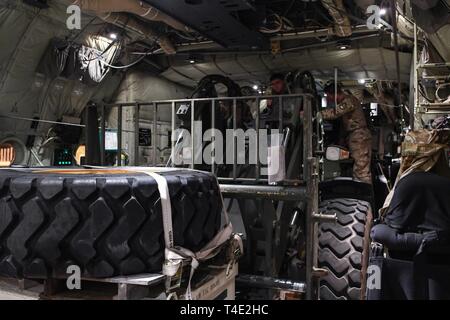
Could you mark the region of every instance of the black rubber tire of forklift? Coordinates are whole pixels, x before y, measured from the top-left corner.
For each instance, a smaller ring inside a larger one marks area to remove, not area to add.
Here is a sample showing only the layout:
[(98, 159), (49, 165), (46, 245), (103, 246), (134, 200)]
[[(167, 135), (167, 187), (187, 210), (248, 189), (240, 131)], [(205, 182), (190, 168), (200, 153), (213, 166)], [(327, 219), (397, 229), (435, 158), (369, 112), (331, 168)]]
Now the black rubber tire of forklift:
[(324, 300), (360, 300), (365, 298), (366, 270), (367, 272), (368, 256), (370, 243), (369, 234), (372, 223), (372, 215), (370, 203), (364, 201), (352, 199), (333, 199), (322, 202), (320, 206), (322, 214), (337, 214), (337, 223), (319, 223), (319, 251), (318, 255), (319, 267), (328, 270), (328, 275), (320, 280), (320, 298)]
[[(14, 170), (0, 170), (0, 274), (7, 277), (38, 279), (69, 276), (66, 272), (69, 265), (79, 266), (83, 277), (100, 278), (161, 271), (165, 249), (160, 197), (156, 181), (148, 174), (119, 170), (99, 171), (85, 170), (84, 174), (36, 173), (29, 169)], [(215, 236), (220, 228), (222, 207), (219, 188), (215, 177), (208, 173), (181, 170), (160, 173), (168, 182), (172, 206), (173, 234), (175, 244), (194, 251), (199, 250)]]

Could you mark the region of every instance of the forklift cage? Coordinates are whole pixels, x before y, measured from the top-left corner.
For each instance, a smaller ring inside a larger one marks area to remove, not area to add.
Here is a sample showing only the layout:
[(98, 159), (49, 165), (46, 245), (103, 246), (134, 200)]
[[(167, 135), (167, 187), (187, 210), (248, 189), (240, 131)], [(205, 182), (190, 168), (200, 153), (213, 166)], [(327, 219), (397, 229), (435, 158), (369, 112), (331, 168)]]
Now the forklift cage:
[[(318, 243), (317, 222), (335, 220), (335, 217), (321, 215), (318, 208), (319, 198), (319, 160), (316, 156), (320, 150), (314, 150), (313, 139), (314, 132), (313, 121), (317, 115), (313, 115), (313, 94), (288, 94), (288, 95), (203, 98), (197, 98), (170, 100), (159, 100), (147, 102), (118, 103), (101, 105), (100, 127), (101, 131), (101, 164), (105, 166), (105, 149), (106, 109), (118, 108), (117, 145), (118, 143), (117, 162), (118, 166), (122, 166), (122, 139), (123, 107), (131, 107), (135, 109), (134, 118), (135, 150), (134, 165), (139, 167), (139, 135), (140, 111), (144, 108), (152, 108), (153, 113), (151, 143), (153, 153), (152, 166), (158, 166), (157, 160), (158, 150), (156, 140), (158, 128), (158, 109), (163, 108), (171, 108), (171, 128), (173, 137), (176, 128), (176, 109), (177, 105), (189, 103), (191, 108), (191, 128), (194, 127), (196, 103), (205, 102), (211, 102), (211, 127), (215, 129), (216, 109), (219, 102), (226, 101), (232, 103), (233, 134), (233, 178), (219, 178), (221, 192), (225, 198), (242, 199), (262, 199), (280, 201), (305, 201), (307, 205), (306, 216), (306, 285), (301, 285), (301, 292), (306, 294), (307, 299), (317, 299), (318, 278), (324, 271), (317, 268)], [(285, 99), (300, 98), (303, 106), (303, 158), (301, 162), (303, 173), (303, 180), (289, 180), (277, 185), (269, 185), (267, 180), (261, 179), (260, 150), (260, 133), (259, 129), (261, 113), (259, 106), (261, 101), (278, 99), (279, 107), (278, 121), (280, 133), (283, 131), (283, 112)], [(237, 178), (237, 159), (236, 140), (237, 120), (237, 106), (240, 101), (247, 102), (255, 100), (257, 108), (255, 122), (257, 145), (256, 183), (254, 178)], [(192, 159), (191, 168), (195, 167), (195, 131), (191, 129), (191, 155)], [(171, 156), (173, 160), (176, 139), (171, 138)], [(215, 173), (216, 166), (213, 158), (211, 169), (212, 173)], [(267, 277), (261, 277), (262, 282), (267, 282)], [(279, 282), (279, 279), (275, 279), (270, 283)]]

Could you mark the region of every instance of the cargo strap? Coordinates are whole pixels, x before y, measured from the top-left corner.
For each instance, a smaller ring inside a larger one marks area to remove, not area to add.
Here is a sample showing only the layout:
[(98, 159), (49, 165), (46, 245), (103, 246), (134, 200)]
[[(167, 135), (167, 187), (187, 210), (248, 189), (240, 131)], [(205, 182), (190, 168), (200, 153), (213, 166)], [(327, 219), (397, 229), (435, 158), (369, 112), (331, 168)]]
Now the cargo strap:
[(145, 173), (154, 178), (157, 183), (161, 199), (165, 245), (165, 261), (163, 267), (163, 274), (169, 277), (175, 276), (185, 262), (189, 263), (191, 267), (186, 294), (188, 300), (192, 300), (192, 295), (191, 282), (194, 274), (200, 263), (214, 257), (220, 251), (219, 249), (231, 239), (235, 240), (241, 253), (243, 249), (242, 241), (239, 236), (233, 234), (233, 228), (228, 214), (223, 203), (222, 195), (220, 195), (222, 203), (225, 225), (208, 244), (199, 251), (195, 253), (187, 249), (174, 246), (171, 202), (167, 180), (161, 175), (148, 169), (138, 171)]

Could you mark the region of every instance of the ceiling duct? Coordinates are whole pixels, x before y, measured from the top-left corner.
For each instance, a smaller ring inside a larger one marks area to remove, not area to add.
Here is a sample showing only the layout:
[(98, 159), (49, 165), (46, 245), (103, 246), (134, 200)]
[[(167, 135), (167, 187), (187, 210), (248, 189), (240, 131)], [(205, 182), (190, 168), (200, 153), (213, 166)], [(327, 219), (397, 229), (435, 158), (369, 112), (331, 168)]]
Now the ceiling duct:
[(156, 42), (166, 54), (175, 54), (176, 50), (173, 44), (170, 39), (166, 36), (158, 33), (153, 29), (149, 26), (143, 23), (138, 20), (123, 13), (114, 13), (110, 12), (105, 14), (99, 14), (98, 16), (104, 21), (125, 29), (142, 35), (146, 38)]
[(343, 4), (343, 0), (322, 0), (322, 5), (326, 8), (333, 19), (335, 23), (335, 32), (338, 37), (348, 37), (352, 35), (352, 28), (350, 20), (346, 14), (346, 10)]
[(170, 26), (175, 29), (182, 31), (189, 31), (189, 28), (184, 24), (164, 13), (152, 6), (147, 4), (142, 1), (134, 0), (76, 0), (74, 4), (78, 5), (83, 10), (93, 11), (98, 15), (113, 12), (113, 13), (122, 12), (131, 13), (148, 20), (162, 22)]

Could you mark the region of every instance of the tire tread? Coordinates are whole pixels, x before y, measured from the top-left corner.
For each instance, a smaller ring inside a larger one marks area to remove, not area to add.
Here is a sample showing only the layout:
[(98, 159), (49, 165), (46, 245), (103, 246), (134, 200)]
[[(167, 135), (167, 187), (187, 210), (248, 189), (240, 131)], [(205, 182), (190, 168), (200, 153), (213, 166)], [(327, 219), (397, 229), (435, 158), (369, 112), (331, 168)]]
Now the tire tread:
[(361, 295), (362, 264), (364, 249), (368, 244), (364, 237), (367, 224), (371, 222), (367, 219), (370, 208), (370, 204), (361, 200), (349, 199), (335, 199), (325, 201), (320, 205), (321, 211), (326, 214), (336, 214), (338, 222), (336, 224), (324, 223), (319, 225), (319, 266), (329, 271), (329, 274), (320, 280), (320, 293), (321, 299), (330, 299), (334, 300), (339, 299), (351, 300), (358, 299)]
[[(129, 174), (73, 175), (37, 174), (28, 169), (20, 170), (5, 170), (0, 173), (0, 275), (43, 279), (56, 276), (64, 276), (67, 265), (79, 265), (85, 277), (108, 277), (161, 271), (165, 246), (164, 241), (160, 198), (156, 181), (146, 174)], [(208, 173), (181, 170), (163, 174), (167, 179), (171, 196), (174, 236), (175, 244), (194, 251), (199, 250), (215, 236), (220, 228), (222, 208), (216, 178)]]

